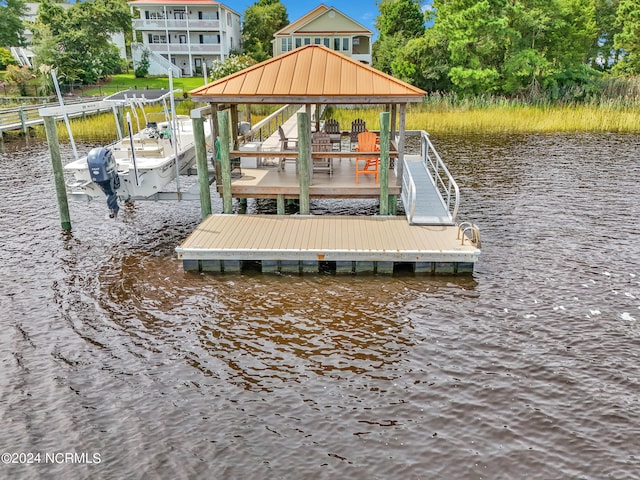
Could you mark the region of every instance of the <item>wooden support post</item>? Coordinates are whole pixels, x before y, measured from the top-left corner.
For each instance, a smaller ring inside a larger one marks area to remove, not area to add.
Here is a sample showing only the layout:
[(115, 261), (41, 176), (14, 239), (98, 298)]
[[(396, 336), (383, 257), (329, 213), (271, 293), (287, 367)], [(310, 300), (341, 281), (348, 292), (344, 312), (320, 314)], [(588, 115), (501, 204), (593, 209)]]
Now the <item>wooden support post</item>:
[(218, 120), (218, 124), (220, 136), (220, 166), (222, 181), (223, 207), (223, 213), (228, 214), (232, 213), (231, 171), (231, 168), (229, 144), (230, 140), (229, 135), (229, 116), (227, 112), (217, 112)]
[(251, 108), (251, 104), (246, 104), (245, 107), (245, 119), (251, 126), (252, 124), (252, 119)]
[(298, 132), (298, 173), (300, 189), (300, 215), (310, 215), (309, 191), (311, 167), (312, 163), (311, 154), (310, 129), (310, 119), (307, 112), (297, 112)]
[(402, 186), (403, 172), (404, 148), (406, 136), (405, 134), (406, 128), (406, 112), (407, 104), (400, 104), (400, 123), (399, 128), (398, 151), (398, 155), (397, 160), (398, 164), (396, 168), (397, 176), (397, 181), (395, 185)]
[(194, 137), (195, 152), (196, 156), (197, 170), (201, 208), (201, 218), (203, 219), (212, 213), (211, 198), (208, 173), (207, 151), (206, 146), (204, 128), (204, 118), (192, 118)]
[(284, 194), (277, 194), (277, 214), (280, 215), (284, 215), (285, 213), (285, 201)]
[(238, 106), (239, 105), (235, 104), (231, 106), (231, 137), (233, 148), (234, 150), (238, 150), (238, 127), (239, 119)]
[(22, 132), (26, 135), (27, 131), (26, 120), (26, 115), (24, 109), (24, 105), (21, 105), (19, 111), (19, 117), (21, 124), (21, 128)]
[(390, 147), (389, 122), (390, 112), (380, 112), (380, 158), (379, 173), (380, 195), (380, 215), (389, 215), (389, 196), (388, 192), (389, 174), (389, 158)]
[(397, 126), (397, 103), (396, 105), (395, 103), (391, 105), (391, 139), (395, 141)]
[(71, 224), (66, 189), (64, 181), (64, 176), (56, 126), (56, 121), (54, 117), (44, 117), (44, 123), (47, 140), (52, 163), (55, 184), (56, 188), (57, 200), (59, 210), (62, 229), (67, 232), (71, 232)]

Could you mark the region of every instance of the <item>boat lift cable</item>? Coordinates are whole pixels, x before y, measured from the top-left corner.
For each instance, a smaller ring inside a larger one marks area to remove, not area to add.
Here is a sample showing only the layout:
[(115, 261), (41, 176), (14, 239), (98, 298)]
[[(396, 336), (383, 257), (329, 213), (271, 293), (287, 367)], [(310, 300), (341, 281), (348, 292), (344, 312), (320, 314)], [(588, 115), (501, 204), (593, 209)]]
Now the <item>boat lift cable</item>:
[(78, 155), (77, 150), (72, 132), (70, 126), (69, 119), (65, 109), (63, 100), (59, 85), (56, 74), (55, 69), (51, 69), (51, 74), (58, 98), (60, 106), (68, 133), (70, 141), (74, 155), (75, 160), (78, 160)]

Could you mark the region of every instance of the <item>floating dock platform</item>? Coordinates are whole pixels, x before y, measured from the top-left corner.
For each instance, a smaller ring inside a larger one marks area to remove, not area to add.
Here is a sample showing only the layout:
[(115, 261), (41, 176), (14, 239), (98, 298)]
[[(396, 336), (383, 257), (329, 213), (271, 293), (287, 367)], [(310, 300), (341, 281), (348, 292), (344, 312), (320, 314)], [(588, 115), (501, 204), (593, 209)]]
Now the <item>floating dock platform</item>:
[(468, 240), (458, 226), (440, 226), (410, 225), (405, 218), (396, 216), (331, 216), (216, 214), (207, 217), (176, 249), (185, 271), (222, 272), (256, 271), (266, 273), (298, 273), (391, 274), (398, 271), (428, 274), (471, 274), (481, 251)]

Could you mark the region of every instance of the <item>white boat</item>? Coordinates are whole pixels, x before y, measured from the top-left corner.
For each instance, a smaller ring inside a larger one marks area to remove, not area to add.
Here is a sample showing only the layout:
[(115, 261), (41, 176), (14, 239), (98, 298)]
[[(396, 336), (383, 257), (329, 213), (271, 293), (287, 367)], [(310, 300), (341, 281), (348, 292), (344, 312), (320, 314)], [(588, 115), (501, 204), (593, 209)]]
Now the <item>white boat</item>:
[[(127, 90), (105, 98), (104, 101), (113, 102), (117, 105), (132, 107), (127, 116), (124, 135), (118, 140), (104, 147), (92, 150), (87, 156), (80, 158), (65, 165), (64, 170), (73, 175), (73, 179), (68, 185), (72, 196), (78, 198), (104, 198), (113, 195), (119, 200), (126, 201), (157, 198), (160, 192), (179, 175), (185, 174), (195, 165), (195, 149), (192, 122), (189, 116), (175, 115), (171, 116), (166, 103), (172, 92), (165, 90)], [(108, 150), (115, 161), (115, 174), (111, 186), (112, 192), (105, 188), (105, 179), (95, 175), (90, 168), (91, 157), (108, 157), (104, 149)], [(144, 104), (162, 102), (165, 106), (162, 113), (145, 113)], [(139, 132), (132, 134), (132, 123), (130, 113), (134, 114)], [(145, 128), (140, 127), (139, 110), (141, 109)], [(209, 136), (210, 126), (205, 121), (205, 138)]]

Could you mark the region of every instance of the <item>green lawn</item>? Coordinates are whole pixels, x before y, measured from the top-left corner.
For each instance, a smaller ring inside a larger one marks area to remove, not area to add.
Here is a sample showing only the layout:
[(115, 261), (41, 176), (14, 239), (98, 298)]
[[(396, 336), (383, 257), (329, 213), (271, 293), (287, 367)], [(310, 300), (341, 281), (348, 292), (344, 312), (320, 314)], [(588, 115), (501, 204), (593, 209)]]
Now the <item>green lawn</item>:
[[(132, 74), (118, 74), (112, 76), (109, 81), (99, 86), (84, 90), (83, 95), (105, 96), (123, 90), (135, 88), (140, 89), (154, 89), (169, 88), (169, 77), (157, 77), (137, 78)], [(174, 89), (180, 89), (185, 93), (200, 86), (204, 85), (204, 79), (201, 77), (187, 77), (183, 78), (173, 78)]]

